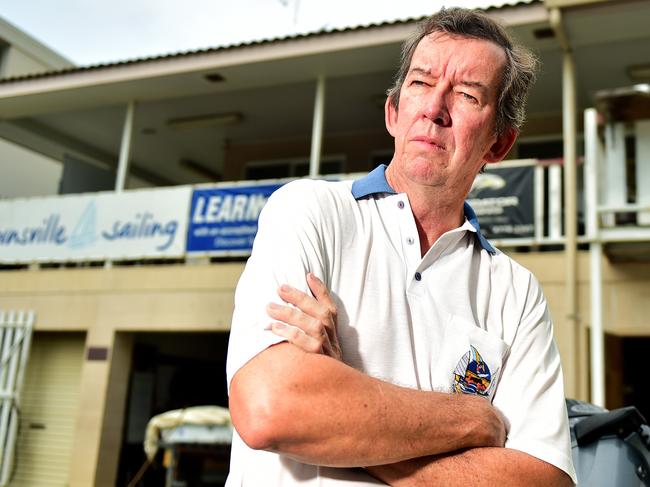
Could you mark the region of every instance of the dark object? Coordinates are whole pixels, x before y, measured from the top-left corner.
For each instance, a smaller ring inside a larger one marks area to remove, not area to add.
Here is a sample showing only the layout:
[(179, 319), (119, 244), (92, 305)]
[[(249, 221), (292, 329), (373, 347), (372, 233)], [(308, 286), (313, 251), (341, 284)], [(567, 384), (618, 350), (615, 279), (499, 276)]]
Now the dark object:
[(115, 180), (116, 176), (115, 172), (82, 160), (68, 154), (64, 154), (63, 170), (59, 185), (59, 194), (74, 194), (90, 192), (107, 191), (112, 191), (115, 187)]
[(87, 350), (87, 361), (106, 361), (108, 357), (108, 347), (89, 347)]
[(650, 429), (641, 413), (633, 406), (610, 411), (588, 403), (567, 399), (567, 407), (571, 432), (572, 457), (577, 474), (579, 485), (594, 487), (616, 486), (621, 487), (650, 487)]
[(629, 406), (609, 412), (600, 413), (586, 418), (575, 425), (575, 434), (578, 445), (582, 446), (596, 441), (602, 437), (608, 435), (615, 435), (623, 439), (639, 430), (642, 425), (646, 423), (644, 418), (634, 406)]

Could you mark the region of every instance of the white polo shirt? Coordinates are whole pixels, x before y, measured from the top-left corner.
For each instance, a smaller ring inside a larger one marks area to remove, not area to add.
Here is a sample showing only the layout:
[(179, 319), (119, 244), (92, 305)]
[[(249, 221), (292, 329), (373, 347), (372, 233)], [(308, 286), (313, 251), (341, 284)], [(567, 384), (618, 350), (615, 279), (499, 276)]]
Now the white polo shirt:
[[(385, 166), (381, 166), (355, 183), (302, 180), (289, 183), (274, 193), (260, 215), (258, 232), (251, 256), (237, 286), (227, 365), (228, 385), (236, 371), (257, 354), (282, 339), (266, 329), (271, 320), (265, 312), (268, 302), (279, 302), (277, 287), (286, 282), (309, 293), (304, 275), (310, 271), (323, 280), (338, 306), (338, 331), (344, 362), (365, 373), (392, 383), (421, 390), (474, 393), (488, 398), (511, 422), (506, 447), (523, 451), (565, 470), (575, 482), (559, 355), (552, 334), (552, 323), (542, 291), (531, 273), (494, 248), (481, 236), (475, 214), (466, 203), (464, 225), (442, 235), (422, 258), (417, 230), (406, 193), (396, 194), (385, 180)], [(303, 464), (273, 453), (251, 450), (236, 434), (233, 439), (231, 468), (227, 486), (351, 486), (384, 485), (358, 469), (329, 468)]]

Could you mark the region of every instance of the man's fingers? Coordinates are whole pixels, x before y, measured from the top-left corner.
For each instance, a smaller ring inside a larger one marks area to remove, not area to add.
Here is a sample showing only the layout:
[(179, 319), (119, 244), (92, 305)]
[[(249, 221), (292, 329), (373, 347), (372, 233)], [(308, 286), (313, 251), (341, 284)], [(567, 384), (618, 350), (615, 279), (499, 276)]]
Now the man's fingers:
[(295, 306), (304, 313), (328, 326), (334, 325), (336, 320), (336, 308), (331, 299), (327, 290), (321, 281), (314, 277), (311, 280), (308, 273), (307, 279), (311, 289), (312, 286), (317, 289), (318, 295), (312, 296), (293, 287), (285, 284), (278, 289), (279, 296), (286, 302)]
[(277, 335), (283, 337), (306, 352), (321, 353), (341, 361), (341, 350), (338, 340), (336, 328), (337, 324), (336, 307), (328, 291), (323, 282), (310, 272), (306, 276), (311, 295), (289, 285), (285, 284), (278, 288), (278, 295), (287, 305), (269, 303), (267, 307), (267, 314), (278, 322), (271, 325), (269, 329)]
[(299, 328), (278, 322), (276, 322), (271, 324), (271, 331), (275, 334), (286, 339), (289, 342), (295, 345), (299, 348), (309, 353), (320, 353), (324, 350), (321, 342), (305, 333)]
[(337, 309), (325, 284), (311, 272), (307, 274), (307, 282), (309, 287), (319, 304), (327, 310), (327, 316), (323, 315), (329, 324), (326, 329), (328, 337), (326, 354), (341, 360), (341, 352), (337, 332)]
[(330, 313), (335, 316), (337, 309), (333, 301), (327, 288), (323, 282), (317, 277), (313, 273), (309, 272), (307, 275), (307, 282), (310, 289), (317, 301), (323, 305), (325, 305)]
[(274, 303), (270, 303), (267, 307), (267, 312), (270, 317), (274, 319), (290, 325), (299, 329), (306, 334), (322, 341), (324, 336), (329, 340), (327, 333), (327, 327), (319, 321), (296, 307), (281, 305)]
[(323, 308), (315, 298), (300, 290), (286, 284), (282, 284), (278, 290), (279, 297), (286, 302), (295, 306), (310, 316), (314, 317), (319, 316), (322, 312)]
[(267, 307), (267, 312), (270, 317), (276, 320), (298, 327), (304, 331), (307, 332), (310, 327), (308, 321), (311, 321), (311, 318), (299, 309), (295, 307), (277, 304), (275, 303), (269, 303)]

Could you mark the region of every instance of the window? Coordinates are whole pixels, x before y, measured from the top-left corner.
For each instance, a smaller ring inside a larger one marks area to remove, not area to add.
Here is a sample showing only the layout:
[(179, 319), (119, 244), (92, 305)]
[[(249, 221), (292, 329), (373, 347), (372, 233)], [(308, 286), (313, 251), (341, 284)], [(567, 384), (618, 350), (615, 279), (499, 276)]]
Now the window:
[[(300, 177), (309, 175), (309, 160), (305, 158), (297, 158), (295, 159), (285, 159), (262, 161), (254, 161), (247, 163), (245, 170), (245, 179), (252, 180)], [(344, 156), (340, 155), (322, 157), (320, 167), (320, 174), (324, 175), (331, 174), (341, 174), (345, 169)]]

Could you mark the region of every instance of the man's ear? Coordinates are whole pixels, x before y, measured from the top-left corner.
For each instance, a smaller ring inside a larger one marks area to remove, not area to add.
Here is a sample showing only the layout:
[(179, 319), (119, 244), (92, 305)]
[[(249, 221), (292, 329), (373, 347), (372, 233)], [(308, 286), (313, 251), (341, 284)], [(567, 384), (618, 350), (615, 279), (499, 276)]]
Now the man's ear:
[(391, 136), (395, 137), (394, 131), (397, 123), (398, 111), (394, 106), (392, 102), (390, 97), (388, 96), (385, 102), (385, 123), (387, 130)]
[(495, 141), (484, 156), (484, 162), (488, 163), (499, 162), (506, 156), (512, 147), (518, 135), (518, 130), (512, 127), (508, 127), (503, 133), (498, 135)]

